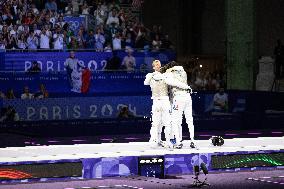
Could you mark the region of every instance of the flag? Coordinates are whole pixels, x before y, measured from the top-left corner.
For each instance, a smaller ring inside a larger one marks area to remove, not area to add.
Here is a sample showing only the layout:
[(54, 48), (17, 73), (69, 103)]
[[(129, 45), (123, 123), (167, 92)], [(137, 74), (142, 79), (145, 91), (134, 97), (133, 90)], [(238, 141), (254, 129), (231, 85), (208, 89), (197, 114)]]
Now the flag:
[(82, 69), (84, 70), (77, 71), (76, 69), (74, 70), (73, 71), (71, 75), (72, 84), (72, 88), (71, 91), (78, 93), (87, 93), (89, 91), (91, 76), (91, 71), (87, 68)]
[(87, 93), (89, 91), (91, 76), (91, 71), (88, 69), (84, 69), (82, 73), (82, 82), (81, 93)]

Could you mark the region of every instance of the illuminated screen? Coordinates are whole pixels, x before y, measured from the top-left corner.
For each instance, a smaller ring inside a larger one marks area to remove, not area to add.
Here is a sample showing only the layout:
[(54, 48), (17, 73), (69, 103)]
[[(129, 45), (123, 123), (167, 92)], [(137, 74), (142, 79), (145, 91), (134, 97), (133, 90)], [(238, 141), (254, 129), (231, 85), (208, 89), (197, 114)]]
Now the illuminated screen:
[(138, 160), (138, 174), (142, 176), (159, 178), (163, 178), (164, 176), (164, 157), (160, 156), (161, 157), (139, 157)]
[(82, 163), (80, 162), (70, 162), (66, 163), (57, 163), (35, 164), (30, 164), (14, 165), (10, 165), (0, 166), (0, 180), (21, 179), (39, 178), (43, 178), (64, 177), (81, 177), (82, 175)]
[(257, 153), (259, 154), (244, 154), (216, 155), (212, 155), (211, 157), (211, 161), (212, 169), (219, 169), (234, 168), (255, 167), (265, 167), (284, 166), (284, 153), (277, 153), (263, 154)]

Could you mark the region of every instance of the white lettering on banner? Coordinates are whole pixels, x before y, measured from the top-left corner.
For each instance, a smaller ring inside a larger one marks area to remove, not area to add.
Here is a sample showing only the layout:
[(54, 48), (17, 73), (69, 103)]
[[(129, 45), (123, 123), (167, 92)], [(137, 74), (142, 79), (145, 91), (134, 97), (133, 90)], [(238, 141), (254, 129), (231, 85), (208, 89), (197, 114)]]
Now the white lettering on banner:
[(85, 64), (84, 61), (80, 60), (78, 61), (79, 65), (83, 65), (85, 68)]
[(62, 119), (61, 114), (61, 108), (58, 106), (54, 106), (53, 109), (53, 120), (57, 120), (55, 119), (61, 120)]
[(31, 62), (29, 61), (25, 61), (25, 71), (24, 69), (25, 72), (29, 69), (31, 68)]
[[(105, 104), (101, 106), (93, 104), (89, 105), (89, 108), (84, 106), (79, 105), (67, 106), (69, 105), (63, 106), (56, 105), (48, 107), (44, 106), (38, 107), (27, 107), (26, 110), (26, 116), (22, 116), (25, 117), (27, 121), (35, 120), (58, 120), (75, 119), (88, 118), (92, 119), (100, 117), (100, 118), (107, 117), (116, 117), (115, 113), (120, 111), (122, 107), (128, 106), (129, 110), (129, 111), (133, 113), (133, 115), (138, 116), (136, 111), (136, 107), (131, 104), (124, 104), (120, 103), (122, 104), (114, 104), (113, 106), (109, 104)], [(87, 110), (85, 111), (82, 110)]]
[[(62, 62), (62, 66), (60, 61), (55, 62), (51, 60), (47, 60), (46, 62), (37, 61), (40, 67), (43, 72), (58, 71), (64, 71), (65, 69), (63, 65), (64, 65), (64, 62)], [(107, 64), (107, 61), (105, 60), (100, 61), (100, 64), (99, 64), (94, 60), (90, 60), (87, 65), (87, 66), (91, 71), (100, 70), (104, 70)], [(25, 64), (24, 71), (28, 71), (31, 67), (32, 66), (32, 62), (30, 61), (25, 61)], [(82, 65), (86, 66), (85, 62), (83, 60), (79, 60), (80, 65)], [(101, 68), (98, 68), (99, 67)]]
[(74, 114), (73, 112), (73, 117), (77, 119), (81, 117), (80, 106), (79, 105), (75, 105), (73, 108)]
[[(95, 60), (91, 60), (90, 62), (89, 60), (88, 67), (91, 71), (96, 70), (97, 70), (97, 68), (98, 66), (96, 61)], [(94, 68), (92, 68), (92, 65), (94, 65)]]
[(137, 116), (136, 111), (136, 107), (133, 106), (133, 109), (132, 106), (133, 105), (129, 104), (129, 111), (131, 112), (136, 116)]
[(27, 118), (25, 119), (29, 120), (33, 120), (31, 119), (32, 117), (33, 115), (34, 117), (35, 113), (35, 108), (31, 107), (27, 107)]
[[(57, 71), (61, 71), (60, 61), (57, 61)], [(65, 68), (62, 69), (65, 70)], [(64, 64), (63, 64), (64, 65)], [(64, 66), (63, 67), (64, 67)]]
[(53, 66), (53, 62), (51, 61), (47, 61), (46, 63), (47, 67), (46, 70), (47, 72), (52, 71), (54, 71)]
[(101, 62), (102, 70), (105, 70), (106, 64), (107, 66), (107, 61), (106, 60), (102, 60)]
[(47, 107), (41, 107), (39, 113), (40, 111), (40, 114), (39, 119), (42, 120), (48, 120), (48, 111)]
[(101, 114), (106, 117), (108, 117), (112, 116), (113, 112), (113, 109), (111, 105), (107, 104), (103, 106), (101, 110)]
[(95, 105), (91, 105), (89, 108), (91, 113), (90, 118), (97, 118), (98, 116), (96, 114), (97, 110), (97, 106)]

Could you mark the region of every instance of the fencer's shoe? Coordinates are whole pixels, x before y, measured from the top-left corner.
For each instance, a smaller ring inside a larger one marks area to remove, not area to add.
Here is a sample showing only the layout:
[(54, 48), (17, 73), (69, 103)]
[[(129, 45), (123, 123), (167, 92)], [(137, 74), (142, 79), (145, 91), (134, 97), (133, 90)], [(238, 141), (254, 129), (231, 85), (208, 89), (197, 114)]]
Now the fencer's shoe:
[(183, 144), (181, 143), (179, 144), (174, 145), (174, 148), (177, 149), (181, 149), (183, 146)]
[(164, 145), (165, 145), (163, 141), (159, 141), (158, 143), (157, 141), (157, 146), (161, 146), (164, 147)]
[(190, 147), (192, 148), (196, 148), (196, 146), (194, 142), (192, 141), (191, 140)]

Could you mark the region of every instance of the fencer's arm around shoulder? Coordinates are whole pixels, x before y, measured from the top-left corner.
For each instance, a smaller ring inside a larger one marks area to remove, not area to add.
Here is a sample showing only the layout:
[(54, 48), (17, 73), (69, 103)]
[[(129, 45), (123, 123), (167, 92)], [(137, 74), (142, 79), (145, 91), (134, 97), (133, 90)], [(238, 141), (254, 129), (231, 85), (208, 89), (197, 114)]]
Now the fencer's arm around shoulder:
[(188, 85), (174, 78), (171, 73), (165, 73), (164, 75), (165, 83), (168, 85), (176, 87), (187, 90), (187, 89), (191, 89), (192, 88)]
[(154, 74), (152, 73), (148, 73), (146, 76), (145, 80), (144, 81), (144, 85), (150, 85), (150, 82)]

